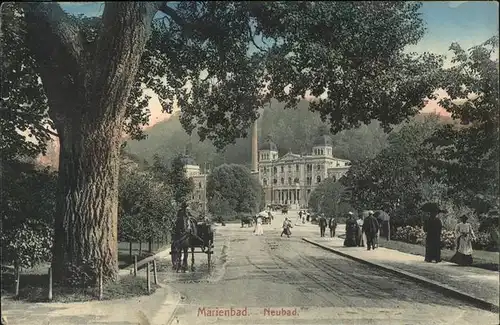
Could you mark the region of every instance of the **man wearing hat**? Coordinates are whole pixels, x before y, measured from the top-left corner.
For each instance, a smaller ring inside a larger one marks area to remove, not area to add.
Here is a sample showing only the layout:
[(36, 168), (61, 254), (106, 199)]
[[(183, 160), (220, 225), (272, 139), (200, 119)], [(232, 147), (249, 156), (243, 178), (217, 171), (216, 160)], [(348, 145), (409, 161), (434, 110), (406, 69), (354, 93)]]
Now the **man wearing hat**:
[(375, 249), (375, 239), (378, 233), (379, 229), (379, 225), (378, 220), (374, 217), (374, 213), (373, 211), (369, 211), (368, 215), (365, 219), (362, 226), (363, 234), (364, 232), (366, 236), (367, 246), (367, 250)]
[(441, 220), (437, 217), (440, 213), (447, 212), (441, 209), (437, 203), (427, 203), (421, 208), (430, 214), (430, 218), (425, 221), (423, 230), (426, 234), (426, 240), (425, 261), (428, 262), (436, 261), (436, 263), (441, 262), (441, 240), (442, 224)]

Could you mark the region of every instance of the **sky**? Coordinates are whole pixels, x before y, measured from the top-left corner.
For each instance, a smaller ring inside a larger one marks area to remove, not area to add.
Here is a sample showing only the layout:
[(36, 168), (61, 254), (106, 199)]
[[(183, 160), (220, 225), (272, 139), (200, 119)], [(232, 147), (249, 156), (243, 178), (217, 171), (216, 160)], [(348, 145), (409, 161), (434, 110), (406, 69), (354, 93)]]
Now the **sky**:
[[(426, 25), (427, 30), (426, 34), (418, 44), (409, 46), (406, 51), (421, 53), (428, 52), (450, 56), (448, 50), (451, 43), (458, 42), (464, 49), (477, 45), (498, 34), (499, 27), (498, 12), (498, 3), (494, 1), (425, 1), (421, 9), (422, 17)], [(97, 16), (102, 14), (104, 6), (102, 2), (68, 2), (60, 3), (63, 9), (69, 13), (76, 14), (83, 14), (87, 16)], [(158, 99), (154, 95), (150, 102), (151, 117), (149, 127), (162, 120), (168, 118), (167, 114), (162, 113)], [(437, 105), (437, 101), (430, 101), (423, 111), (447, 114)]]

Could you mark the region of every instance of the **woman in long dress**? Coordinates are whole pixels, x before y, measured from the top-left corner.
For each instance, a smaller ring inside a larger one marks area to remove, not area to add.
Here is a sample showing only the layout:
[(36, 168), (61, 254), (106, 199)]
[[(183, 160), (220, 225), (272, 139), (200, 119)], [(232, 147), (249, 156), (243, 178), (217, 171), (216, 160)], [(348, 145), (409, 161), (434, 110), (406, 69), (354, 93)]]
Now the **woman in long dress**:
[(473, 260), (472, 255), (473, 250), (472, 247), (472, 241), (476, 239), (471, 225), (467, 221), (467, 216), (464, 215), (460, 218), (462, 222), (457, 224), (455, 230), (457, 251), (451, 260), (454, 263), (461, 265), (471, 265)]
[(262, 218), (259, 216), (257, 219), (256, 223), (255, 234), (256, 235), (258, 236), (263, 235), (263, 229), (262, 222)]

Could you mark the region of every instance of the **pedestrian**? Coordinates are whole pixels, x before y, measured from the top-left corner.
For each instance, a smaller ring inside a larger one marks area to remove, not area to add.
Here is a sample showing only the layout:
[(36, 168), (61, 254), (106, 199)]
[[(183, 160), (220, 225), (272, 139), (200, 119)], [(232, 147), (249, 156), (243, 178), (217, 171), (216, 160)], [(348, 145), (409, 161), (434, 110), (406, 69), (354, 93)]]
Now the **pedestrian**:
[(254, 234), (258, 236), (263, 235), (263, 234), (262, 218), (259, 216), (258, 215), (256, 222), (256, 226), (254, 232)]
[(323, 237), (325, 236), (325, 232), (327, 225), (327, 221), (323, 214), (320, 217), (319, 222), (320, 232), (320, 236)]
[(330, 236), (332, 239), (335, 235), (335, 233), (337, 225), (336, 219), (334, 217), (330, 217), (328, 225), (330, 230)]
[(366, 236), (367, 246), (367, 250), (375, 249), (375, 241), (380, 227), (378, 222), (374, 215), (373, 211), (369, 211), (368, 215), (364, 220), (362, 227), (362, 231)]
[(436, 261), (436, 263), (441, 262), (441, 240), (442, 224), (441, 220), (437, 217), (440, 213), (447, 212), (441, 209), (437, 203), (426, 203), (422, 209), (427, 211), (430, 215), (429, 219), (425, 221), (423, 229), (426, 234), (426, 242), (425, 257), (425, 261), (428, 262)]
[(472, 254), (473, 251), (472, 246), (472, 241), (475, 240), (475, 235), (473, 231), (472, 226), (467, 222), (468, 216), (464, 215), (460, 217), (462, 223), (458, 223), (455, 228), (456, 240), (456, 254), (452, 257), (451, 262), (461, 265), (471, 265), (473, 261)]
[(356, 222), (358, 226), (357, 230), (356, 239), (356, 245), (359, 247), (364, 247), (363, 234), (363, 227), (362, 229), (363, 223), (363, 216), (360, 214), (357, 219)]
[(357, 246), (356, 241), (356, 240), (358, 225), (354, 217), (354, 216), (353, 212), (349, 212), (347, 218), (346, 223), (346, 227), (345, 232), (346, 234), (344, 242), (344, 246), (347, 247), (353, 247)]
[(280, 236), (281, 237), (282, 237), (284, 233), (289, 238), (291, 234), (290, 228), (292, 227), (290, 220), (287, 218), (286, 217), (283, 223), (283, 228), (282, 232)]

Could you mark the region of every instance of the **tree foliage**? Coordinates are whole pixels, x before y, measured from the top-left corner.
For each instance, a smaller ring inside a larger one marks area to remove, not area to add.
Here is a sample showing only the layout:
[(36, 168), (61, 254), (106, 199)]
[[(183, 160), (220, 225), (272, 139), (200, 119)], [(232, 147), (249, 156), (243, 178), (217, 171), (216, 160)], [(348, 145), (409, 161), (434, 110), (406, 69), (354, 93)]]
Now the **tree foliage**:
[(4, 184), (0, 193), (0, 208), (2, 215), (2, 228), (5, 230), (12, 226), (14, 227), (26, 219), (34, 219), (42, 221), (50, 225), (54, 222), (55, 204), (56, 197), (57, 179), (56, 173), (47, 168), (40, 168), (30, 163), (16, 160), (12, 161), (3, 161), (1, 168), (1, 183)]
[[(419, 208), (424, 197), (424, 187), (431, 182), (425, 178), (423, 167), (418, 162), (429, 156), (429, 149), (424, 140), (431, 135), (438, 127), (438, 119), (434, 116), (429, 116), (422, 121), (412, 121), (404, 125), (397, 131), (392, 132), (389, 136), (389, 146), (381, 151), (375, 158), (353, 164), (341, 182), (352, 190), (351, 193), (350, 202), (357, 210), (376, 209), (384, 210), (392, 215), (407, 219), (411, 217), (420, 216)], [(433, 190), (425, 188), (428, 192)]]
[(449, 49), (454, 53), (453, 66), (444, 71), (441, 86), (450, 96), (441, 100), (439, 104), (452, 114), (452, 118), (459, 119), (462, 123), (462, 127), (455, 127), (451, 125), (445, 125), (429, 138), (428, 142), (432, 144), (434, 151), (433, 158), (422, 162), (428, 164), (428, 169), (432, 177), (447, 184), (449, 188), (448, 195), (452, 197), (458, 202), (463, 202), (475, 208), (478, 212), (483, 213), (498, 205), (499, 167), (499, 122), (498, 105), (499, 101), (498, 78), (498, 59), (492, 59), (492, 52), (498, 49), (498, 37), (494, 37), (483, 44), (473, 47), (467, 51), (454, 42)]
[[(311, 109), (330, 121), (334, 131), (359, 126), (359, 122), (369, 123), (373, 119), (395, 124), (416, 113), (423, 104), (422, 99), (432, 94), (435, 80), (435, 70), (441, 61), (429, 54), (418, 56), (403, 54), (404, 47), (417, 42), (424, 34), (418, 3), (396, 2), (361, 3), (349, 2), (277, 2), (273, 3), (257, 2), (181, 2), (175, 5), (161, 7), (165, 14), (157, 16), (153, 23), (153, 33), (142, 56), (140, 68), (127, 107), (125, 130), (137, 138), (144, 137), (138, 125), (146, 123), (148, 116), (147, 99), (142, 90), (149, 88), (155, 91), (166, 111), (170, 111), (175, 94), (183, 110), (182, 125), (190, 132), (197, 129), (201, 139), (211, 138), (219, 148), (246, 134), (258, 108), (271, 96), (293, 108), (297, 103), (297, 96), (303, 96), (308, 89), (317, 97), (327, 89), (336, 96), (312, 104)], [(41, 146), (49, 137), (43, 126), (48, 120), (47, 110), (49, 106), (42, 85), (37, 82), (39, 76), (37, 63), (25, 44), (29, 33), (22, 15), (14, 14), (28, 8), (12, 4), (3, 7), (2, 46), (6, 58), (2, 83), (6, 85), (1, 110), (10, 116), (3, 123), (10, 123), (8, 136), (17, 136), (13, 129), (23, 123), (34, 132)], [(81, 32), (90, 49), (100, 36), (101, 18), (68, 17)], [(261, 97), (260, 89), (265, 82), (269, 91), (266, 98)], [(293, 85), (288, 95), (282, 91), (289, 84)], [(184, 86), (188, 79), (192, 85), (190, 92)], [(25, 143), (21, 136), (16, 143)]]
[(331, 178), (326, 178), (311, 194), (308, 204), (311, 210), (317, 213), (324, 213), (326, 217), (331, 217), (340, 218), (345, 216), (352, 208), (349, 203), (344, 200), (344, 187), (339, 181), (335, 181)]
[(2, 262), (16, 267), (27, 268), (31, 268), (42, 262), (50, 261), (53, 242), (53, 229), (45, 223), (38, 220), (33, 220), (27, 219), (16, 226), (15, 231), (11, 229), (2, 232), (1, 236), (2, 254)]
[[(2, 150), (12, 156), (40, 151), (44, 146), (18, 145), (22, 139), (16, 135), (16, 128), (28, 129), (43, 142), (47, 137), (44, 122), (49, 116), (61, 140), (59, 204), (57, 208), (54, 258), (53, 265), (56, 278), (67, 271), (63, 265), (87, 260), (96, 267), (101, 267), (106, 278), (115, 278), (117, 273), (116, 248), (112, 243), (116, 230), (118, 154), (123, 129), (140, 138), (139, 125), (147, 120), (146, 100), (143, 90), (148, 87), (157, 94), (165, 110), (170, 112), (175, 95), (182, 109), (181, 124), (190, 133), (195, 129), (202, 140), (209, 138), (219, 148), (244, 135), (257, 116), (257, 111), (267, 99), (273, 97), (291, 107), (309, 90), (316, 96), (327, 88), (333, 96), (312, 105), (311, 109), (330, 122), (334, 132), (378, 118), (385, 124), (398, 122), (423, 107), (422, 99), (433, 92), (438, 59), (428, 53), (419, 57), (403, 53), (405, 45), (414, 44), (422, 37), (424, 30), (417, 3), (411, 2), (183, 2), (106, 2), (102, 18), (84, 19), (67, 15), (57, 3), (37, 2), (19, 2), (1, 9), (10, 13), (2, 23), (2, 49), (6, 49), (3, 62), (9, 79), (2, 79), (2, 110), (9, 136), (2, 139)], [(255, 43), (259, 39), (269, 44), (264, 48)], [(288, 93), (282, 92), (288, 84), (292, 85)], [(9, 41), (14, 41), (15, 47), (8, 48)], [(96, 182), (107, 189), (96, 189)], [(96, 217), (103, 221), (96, 226)]]
[(261, 206), (262, 200), (262, 188), (257, 180), (246, 167), (234, 164), (224, 164), (214, 169), (208, 178), (207, 185), (207, 198), (209, 205), (209, 211), (214, 215), (222, 216), (226, 217), (241, 213), (254, 214), (258, 212)]
[(120, 180), (120, 187), (119, 196), (120, 200), (119, 209), (119, 217), (118, 232), (120, 241), (138, 242), (142, 242), (159, 239), (169, 232), (172, 226), (176, 212), (174, 198), (172, 189), (164, 182), (159, 179), (155, 178), (153, 174), (147, 171), (138, 169), (122, 169)]

